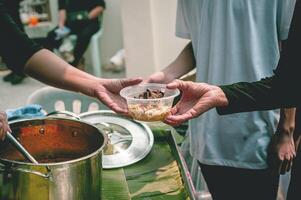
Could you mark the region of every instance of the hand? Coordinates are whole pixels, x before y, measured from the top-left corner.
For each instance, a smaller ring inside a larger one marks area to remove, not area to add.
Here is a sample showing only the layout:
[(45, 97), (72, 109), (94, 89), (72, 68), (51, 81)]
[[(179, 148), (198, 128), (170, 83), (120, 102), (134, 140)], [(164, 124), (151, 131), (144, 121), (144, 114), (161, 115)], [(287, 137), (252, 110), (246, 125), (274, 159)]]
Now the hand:
[(0, 112), (0, 139), (3, 141), (5, 138), (6, 134), (8, 131), (11, 132), (11, 128), (10, 130), (7, 119), (7, 116), (5, 112)]
[(292, 166), (292, 162), (294, 157), (296, 156), (296, 152), (295, 148), (294, 139), (292, 136), (286, 134), (280, 133), (276, 133), (272, 138), (268, 148), (268, 155), (267, 159), (270, 170), (275, 173), (280, 174), (284, 174), (290, 170)]
[(126, 105), (126, 100), (119, 95), (120, 90), (128, 86), (139, 84), (142, 80), (141, 78), (132, 78), (130, 79), (101, 79), (99, 83), (95, 88), (92, 95), (100, 100), (110, 108), (114, 111), (123, 114), (128, 114), (127, 103)]
[(171, 114), (167, 117), (165, 122), (171, 125), (178, 125), (190, 119), (197, 117), (203, 113), (209, 110), (214, 107), (220, 106), (224, 106), (228, 105), (228, 101), (223, 91), (219, 87), (211, 85), (204, 83), (196, 83), (188, 81), (183, 81), (177, 80), (167, 85), (167, 88), (174, 89), (179, 88), (182, 92), (182, 96), (180, 100), (175, 107), (171, 109)]
[(171, 81), (168, 81), (166, 76), (164, 72), (157, 72), (151, 75), (142, 82), (146, 83), (168, 83)]
[(293, 159), (296, 155), (294, 136), (297, 134), (294, 134), (295, 128), (295, 116), (296, 108), (290, 108), (288, 109), (281, 109), (279, 122), (277, 128), (276, 132), (272, 139), (268, 149), (268, 155), (267, 160), (270, 168), (272, 172), (276, 172), (278, 174), (284, 174), (291, 169)]

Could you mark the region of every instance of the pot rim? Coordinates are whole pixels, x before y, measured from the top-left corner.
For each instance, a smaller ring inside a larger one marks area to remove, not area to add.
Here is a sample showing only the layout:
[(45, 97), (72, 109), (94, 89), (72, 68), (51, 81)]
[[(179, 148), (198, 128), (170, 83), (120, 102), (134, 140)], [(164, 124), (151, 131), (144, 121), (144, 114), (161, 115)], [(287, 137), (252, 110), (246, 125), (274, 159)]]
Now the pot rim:
[(42, 163), (36, 164), (28, 162), (17, 161), (1, 158), (0, 159), (0, 163), (5, 164), (14, 164), (30, 166), (55, 166), (62, 165), (71, 164), (85, 160), (95, 156), (103, 151), (104, 148), (108, 142), (108, 138), (106, 134), (105, 134), (95, 126), (87, 122), (79, 120), (71, 119), (72, 118), (58, 117), (40, 117), (42, 118), (24, 119), (18, 120), (14, 120), (8, 123), (11, 124), (21, 122), (33, 121), (46, 120), (64, 120), (78, 122), (91, 126), (97, 130), (103, 137), (104, 138), (103, 143), (100, 148), (90, 154), (87, 155), (79, 158), (66, 161), (62, 162), (48, 163)]

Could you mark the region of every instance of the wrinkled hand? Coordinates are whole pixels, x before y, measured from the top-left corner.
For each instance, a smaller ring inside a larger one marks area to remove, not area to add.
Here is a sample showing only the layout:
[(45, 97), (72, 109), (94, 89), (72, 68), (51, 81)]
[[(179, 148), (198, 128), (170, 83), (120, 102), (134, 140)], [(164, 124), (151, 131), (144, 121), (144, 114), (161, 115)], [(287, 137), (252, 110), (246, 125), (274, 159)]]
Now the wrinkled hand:
[(174, 89), (178, 88), (182, 91), (182, 95), (180, 101), (176, 105), (176, 106), (172, 108), (171, 113), (167, 118), (165, 122), (171, 125), (178, 125), (190, 119), (197, 117), (203, 113), (209, 110), (214, 107), (221, 106), (225, 106), (229, 103), (223, 91), (219, 87), (211, 85), (204, 83), (196, 83), (188, 81), (183, 81), (177, 80), (167, 85), (167, 88)]
[(7, 117), (5, 112), (0, 112), (0, 139), (3, 140), (4, 140), (7, 132), (10, 131), (11, 133), (11, 131), (8, 124)]
[(120, 90), (126, 87), (138, 84), (143, 80), (140, 78), (132, 78), (130, 79), (102, 79), (99, 83), (95, 88), (92, 95), (100, 100), (115, 112), (123, 114), (128, 114), (127, 104), (126, 103), (125, 99), (120, 96), (119, 94)]
[(269, 167), (272, 172), (280, 174), (284, 174), (290, 170), (291, 169), (293, 160), (296, 155), (296, 151), (294, 139), (292, 135), (290, 135), (283, 133), (276, 133), (272, 138), (270, 144), (268, 148), (268, 155), (267, 159)]

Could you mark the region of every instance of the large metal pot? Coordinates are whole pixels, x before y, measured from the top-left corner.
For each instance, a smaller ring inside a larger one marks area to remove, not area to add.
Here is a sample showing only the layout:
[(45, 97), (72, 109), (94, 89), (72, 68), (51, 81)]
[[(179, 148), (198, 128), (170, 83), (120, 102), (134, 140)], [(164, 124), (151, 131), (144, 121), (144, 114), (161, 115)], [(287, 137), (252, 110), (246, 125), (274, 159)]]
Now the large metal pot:
[(107, 141), (107, 137), (95, 127), (87, 123), (72, 119), (52, 118), (48, 118), (29, 120), (24, 120), (11, 123), (10, 126), (15, 136), (32, 155), (38, 160), (40, 164), (33, 164), (26, 161), (20, 153), (7, 141), (0, 144), (0, 200), (88, 200), (101, 199), (101, 185), (102, 151)]

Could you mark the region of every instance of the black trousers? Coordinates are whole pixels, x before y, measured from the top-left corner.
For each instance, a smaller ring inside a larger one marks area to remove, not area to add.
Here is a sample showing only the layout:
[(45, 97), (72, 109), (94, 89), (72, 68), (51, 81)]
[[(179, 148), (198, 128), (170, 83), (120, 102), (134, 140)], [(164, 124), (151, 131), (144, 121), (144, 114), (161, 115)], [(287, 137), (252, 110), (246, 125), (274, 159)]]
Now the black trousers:
[(276, 200), (277, 196), (279, 181), (279, 175), (273, 175), (267, 170), (255, 170), (235, 168), (231, 167), (217, 166), (212, 166), (200, 164), (201, 169), (209, 190), (214, 200)]
[(301, 151), (299, 147), (299, 152), (298, 150), (297, 156), (294, 160), (291, 172), (291, 177), (288, 192), (287, 196), (287, 200), (300, 200), (301, 198), (301, 154), (300, 156)]
[[(94, 20), (93, 21), (89, 20), (84, 20), (82, 21), (66, 22), (66, 26), (71, 29), (71, 34), (76, 34), (77, 38), (76, 44), (74, 50), (74, 55), (75, 59), (71, 64), (75, 66), (77, 65), (85, 52), (86, 51), (90, 41), (91, 37), (99, 30), (100, 26), (98, 22)], [(50, 32), (49, 33), (47, 37), (46, 45), (45, 45), (47, 49), (54, 50), (52, 49), (57, 48), (61, 45), (62, 41), (62, 40), (55, 41), (55, 36), (56, 38), (54, 31), (56, 28)]]

